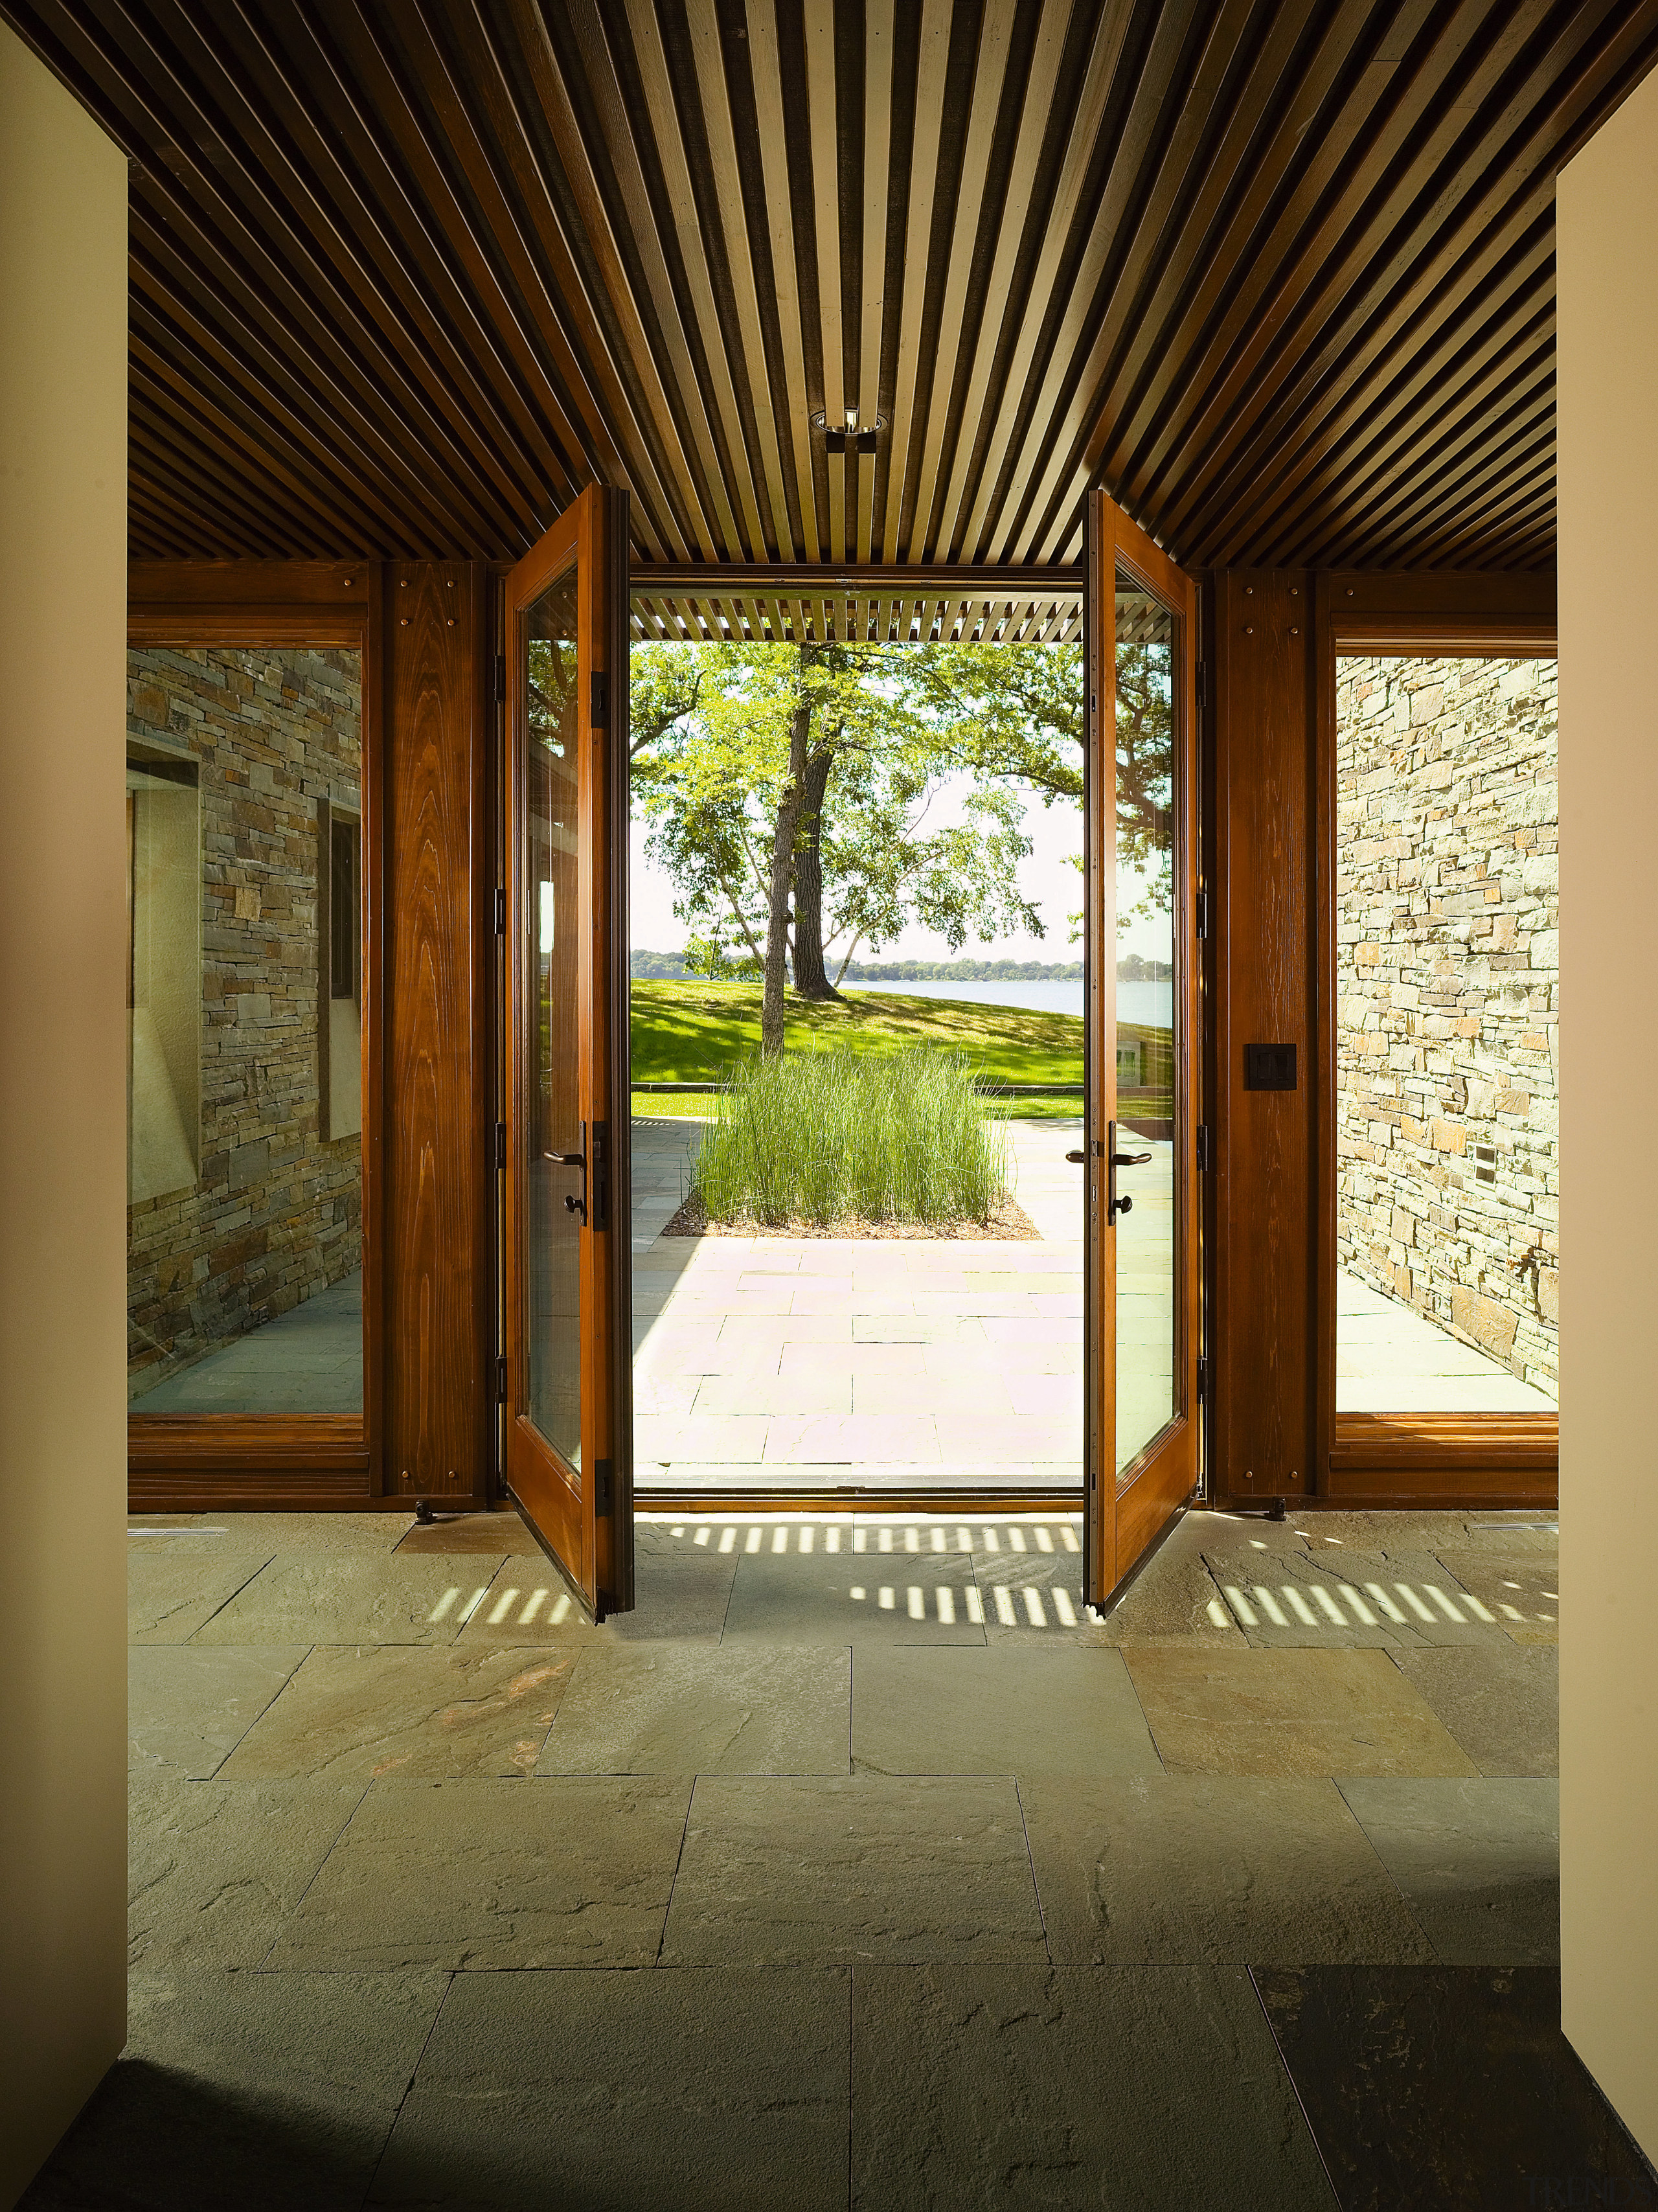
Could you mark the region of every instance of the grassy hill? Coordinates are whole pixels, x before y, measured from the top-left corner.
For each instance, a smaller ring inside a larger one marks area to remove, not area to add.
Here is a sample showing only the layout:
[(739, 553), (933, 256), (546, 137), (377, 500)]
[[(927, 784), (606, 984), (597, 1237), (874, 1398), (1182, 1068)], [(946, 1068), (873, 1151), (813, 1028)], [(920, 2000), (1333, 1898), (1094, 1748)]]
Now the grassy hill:
[[(849, 1048), (875, 1055), (920, 1048), (962, 1056), (988, 1079), (1022, 1083), (1080, 1083), (1083, 1074), (1083, 1021), (1077, 1017), (1030, 1009), (850, 989), (841, 1004), (815, 1005), (786, 1000), (786, 1048), (791, 1053)], [(640, 980), (632, 985), (631, 1038), (634, 1076), (639, 1081), (717, 1080), (738, 1060), (759, 1052), (761, 987), (758, 983)], [(635, 1095), (635, 1111), (643, 1113), (707, 1112), (707, 1099)], [(1078, 1116), (1081, 1100), (1017, 1101), (1012, 1110)]]

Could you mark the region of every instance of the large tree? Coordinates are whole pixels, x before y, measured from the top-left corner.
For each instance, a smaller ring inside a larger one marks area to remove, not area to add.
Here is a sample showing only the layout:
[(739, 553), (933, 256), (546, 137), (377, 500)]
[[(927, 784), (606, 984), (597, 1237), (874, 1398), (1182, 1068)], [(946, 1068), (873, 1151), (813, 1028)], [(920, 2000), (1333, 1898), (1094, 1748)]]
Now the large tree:
[[(1017, 890), (1017, 866), (1031, 849), (1019, 826), (1021, 807), (1007, 788), (993, 787), (971, 799), (963, 821), (934, 827), (929, 818), (957, 762), (940, 717), (913, 697), (914, 665), (907, 648), (732, 645), (697, 648), (700, 686), (692, 702), (686, 671), (653, 666), (653, 647), (635, 652), (635, 698), (655, 716), (655, 736), (635, 759), (635, 784), (651, 828), (648, 848), (673, 880), (694, 964), (717, 974), (738, 949), (762, 977), (762, 1051), (782, 1050), (786, 960), (803, 995), (832, 996), (827, 956), (844, 965), (860, 944), (878, 949), (914, 918), (959, 948), (972, 930), (987, 938), (1023, 929), (1042, 934), (1040, 918)], [(675, 699), (690, 701), (676, 716), (663, 711)]]

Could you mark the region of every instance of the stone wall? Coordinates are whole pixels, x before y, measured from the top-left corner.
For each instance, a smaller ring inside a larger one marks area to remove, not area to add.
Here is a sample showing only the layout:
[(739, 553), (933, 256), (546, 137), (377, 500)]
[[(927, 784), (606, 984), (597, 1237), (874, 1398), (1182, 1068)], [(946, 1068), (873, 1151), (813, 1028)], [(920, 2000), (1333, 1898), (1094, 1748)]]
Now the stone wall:
[(134, 740), (196, 759), (201, 814), (201, 1063), (199, 1168), (196, 1184), (131, 1205), (129, 1223), (129, 1392), (133, 1396), (351, 1273), (361, 1263), (361, 1143), (355, 1135), (329, 1144), (319, 1135), (319, 797), (356, 809), (359, 788), (360, 672), (355, 652), (148, 649), (129, 653), (129, 730)]
[(1548, 660), (1342, 659), (1338, 678), (1338, 1265), (1502, 1361), (1515, 1376), (1554, 1396), (1558, 1382), (1558, 945), (1556, 666)]

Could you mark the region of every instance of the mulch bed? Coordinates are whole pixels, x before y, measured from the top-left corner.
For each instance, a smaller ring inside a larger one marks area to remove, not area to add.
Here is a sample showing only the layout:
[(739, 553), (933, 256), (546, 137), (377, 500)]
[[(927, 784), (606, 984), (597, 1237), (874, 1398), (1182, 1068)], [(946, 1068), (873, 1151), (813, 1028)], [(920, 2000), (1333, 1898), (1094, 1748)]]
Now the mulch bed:
[(698, 1198), (693, 1195), (682, 1205), (661, 1233), (671, 1237), (723, 1237), (756, 1238), (897, 1240), (943, 1239), (969, 1241), (1041, 1241), (1041, 1232), (1014, 1200), (1005, 1197), (988, 1220), (926, 1223), (847, 1218), (828, 1225), (802, 1219), (774, 1224), (746, 1221), (709, 1221)]

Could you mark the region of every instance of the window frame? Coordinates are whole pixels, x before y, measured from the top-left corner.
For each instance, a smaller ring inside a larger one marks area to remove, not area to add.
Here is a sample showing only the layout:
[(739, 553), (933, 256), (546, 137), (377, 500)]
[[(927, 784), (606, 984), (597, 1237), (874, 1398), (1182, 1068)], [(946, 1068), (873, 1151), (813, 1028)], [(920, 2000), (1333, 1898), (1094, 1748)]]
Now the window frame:
[(1519, 580), (1337, 574), (1320, 576), (1315, 678), (1318, 888), (1316, 899), (1315, 1329), (1315, 1355), (1316, 1492), (1323, 1499), (1356, 1508), (1471, 1504), (1494, 1509), (1556, 1504), (1558, 1468), (1558, 1417), (1535, 1413), (1337, 1413), (1335, 1402), (1338, 1184), (1337, 989), (1337, 663), (1341, 657), (1525, 659), (1558, 656), (1557, 629), (1552, 617), (1522, 615), (1479, 605), (1481, 583), (1500, 587)]

